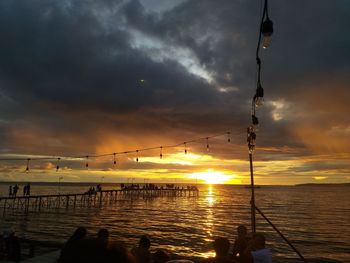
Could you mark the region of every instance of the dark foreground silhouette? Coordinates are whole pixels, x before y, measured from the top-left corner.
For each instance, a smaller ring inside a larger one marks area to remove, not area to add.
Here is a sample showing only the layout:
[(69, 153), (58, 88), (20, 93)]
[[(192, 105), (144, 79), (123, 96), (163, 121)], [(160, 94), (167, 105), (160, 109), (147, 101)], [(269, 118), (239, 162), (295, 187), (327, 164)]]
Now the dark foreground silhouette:
[[(186, 259), (174, 259), (170, 253), (162, 249), (155, 249), (154, 253), (150, 253), (151, 241), (147, 236), (142, 236), (139, 241), (138, 245), (128, 250), (124, 243), (109, 240), (109, 233), (107, 229), (100, 229), (97, 235), (91, 236), (87, 235), (87, 230), (83, 227), (79, 227), (67, 241), (62, 250), (58, 262), (61, 263), (80, 262), (89, 263), (104, 262), (137, 263), (190, 263), (194, 261)], [(272, 263), (269, 249), (265, 248), (265, 239), (264, 235), (259, 233), (248, 238), (247, 229), (243, 226), (237, 227), (237, 234), (232, 251), (230, 252), (230, 243), (228, 239), (223, 237), (216, 238), (213, 243), (213, 248), (215, 251), (215, 257), (201, 260), (202, 263)]]

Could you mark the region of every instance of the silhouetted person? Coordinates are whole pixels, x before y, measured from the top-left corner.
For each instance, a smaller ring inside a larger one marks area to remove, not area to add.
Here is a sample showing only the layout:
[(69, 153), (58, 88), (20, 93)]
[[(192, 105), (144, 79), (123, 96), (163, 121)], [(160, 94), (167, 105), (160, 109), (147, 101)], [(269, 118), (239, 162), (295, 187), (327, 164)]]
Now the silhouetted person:
[(248, 261), (246, 262), (263, 263), (272, 263), (271, 255), (269, 249), (265, 248), (265, 236), (261, 233), (255, 233), (252, 238), (252, 239), (249, 243), (245, 252), (245, 255)]
[(18, 237), (16, 236), (15, 235), (14, 231), (10, 230), (4, 232), (5, 249), (6, 259), (9, 261), (20, 261), (21, 255), (21, 249)]
[(137, 263), (149, 263), (151, 260), (151, 254), (149, 250), (151, 245), (150, 239), (146, 236), (142, 236), (139, 241), (139, 243), (138, 247), (134, 247), (131, 251), (131, 252), (135, 258)]
[(19, 189), (19, 187), (16, 183), (15, 186), (13, 188), (13, 196), (17, 197), (16, 196)]
[(6, 252), (6, 245), (4, 237), (1, 234), (0, 236), (0, 262), (4, 260), (5, 260)]
[(107, 248), (106, 255), (104, 258), (106, 263), (108, 262), (123, 263), (136, 263), (135, 259), (133, 256), (122, 243), (112, 242), (111, 242)]
[(247, 258), (245, 257), (245, 253), (244, 253), (247, 247), (250, 240), (250, 239), (247, 235), (247, 230), (245, 226), (241, 225), (237, 227), (237, 237), (235, 240), (232, 252), (234, 259), (235, 259), (239, 262), (247, 262)]
[(168, 254), (165, 250), (159, 249), (152, 255), (153, 261), (153, 263), (164, 263), (170, 260), (171, 260), (171, 258), (169, 254), (169, 252)]
[(24, 185), (23, 190), (23, 196), (27, 195), (27, 185)]
[(9, 187), (9, 196), (11, 197), (13, 194), (13, 189), (11, 184)]
[(214, 258), (211, 258), (203, 260), (204, 263), (229, 263), (238, 262), (234, 260), (229, 258), (228, 251), (229, 253), (230, 244), (229, 240), (227, 238), (219, 237), (214, 240), (213, 246), (216, 254)]
[(30, 193), (31, 187), (30, 183), (28, 183), (26, 189), (27, 187), (26, 192), (26, 193), (29, 197)]
[(251, 251), (251, 253), (253, 260), (254, 263), (272, 263), (272, 261), (270, 251), (269, 249), (265, 248), (265, 236), (261, 233), (257, 233), (253, 235)]
[(107, 229), (103, 228), (99, 230), (97, 234), (97, 237), (98, 239), (106, 244), (108, 243), (109, 235), (109, 231)]
[(58, 261), (59, 262), (70, 262), (69, 260), (72, 258), (77, 246), (78, 242), (86, 238), (87, 232), (86, 228), (82, 227), (78, 227), (75, 231), (73, 235), (68, 239), (61, 251), (60, 257)]

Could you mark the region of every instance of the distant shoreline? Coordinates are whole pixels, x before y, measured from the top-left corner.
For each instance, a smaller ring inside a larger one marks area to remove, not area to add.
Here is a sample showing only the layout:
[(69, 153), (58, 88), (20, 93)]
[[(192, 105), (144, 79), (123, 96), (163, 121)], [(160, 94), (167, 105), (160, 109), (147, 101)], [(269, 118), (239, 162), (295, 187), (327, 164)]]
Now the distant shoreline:
[(297, 184), (294, 186), (350, 186), (350, 183), (306, 183), (304, 184)]

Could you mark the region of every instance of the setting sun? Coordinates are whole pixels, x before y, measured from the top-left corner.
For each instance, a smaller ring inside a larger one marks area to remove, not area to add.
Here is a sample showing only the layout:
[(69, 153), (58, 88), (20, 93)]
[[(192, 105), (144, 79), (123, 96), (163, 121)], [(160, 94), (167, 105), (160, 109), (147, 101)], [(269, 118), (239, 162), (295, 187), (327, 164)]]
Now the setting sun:
[(206, 170), (208, 171), (199, 172), (195, 172), (191, 174), (190, 173), (190, 177), (203, 182), (207, 184), (222, 184), (231, 182), (232, 183), (240, 183), (240, 180), (236, 179), (236, 175), (232, 174), (225, 174), (224, 172), (216, 171), (215, 171), (211, 169)]

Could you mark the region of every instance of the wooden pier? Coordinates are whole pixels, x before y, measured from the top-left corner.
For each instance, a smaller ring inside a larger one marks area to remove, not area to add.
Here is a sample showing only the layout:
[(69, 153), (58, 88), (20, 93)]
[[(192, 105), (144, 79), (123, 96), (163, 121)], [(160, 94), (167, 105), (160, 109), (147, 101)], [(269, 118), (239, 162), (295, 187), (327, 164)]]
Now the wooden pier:
[(67, 194), (45, 195), (18, 196), (6, 197), (0, 197), (0, 209), (2, 209), (4, 214), (9, 211), (36, 212), (47, 209), (66, 209), (82, 207), (99, 207), (113, 203), (119, 200), (127, 200), (140, 198), (171, 197), (197, 197), (199, 193), (198, 188), (162, 189), (146, 189), (140, 188), (137, 189), (102, 190), (91, 193)]

